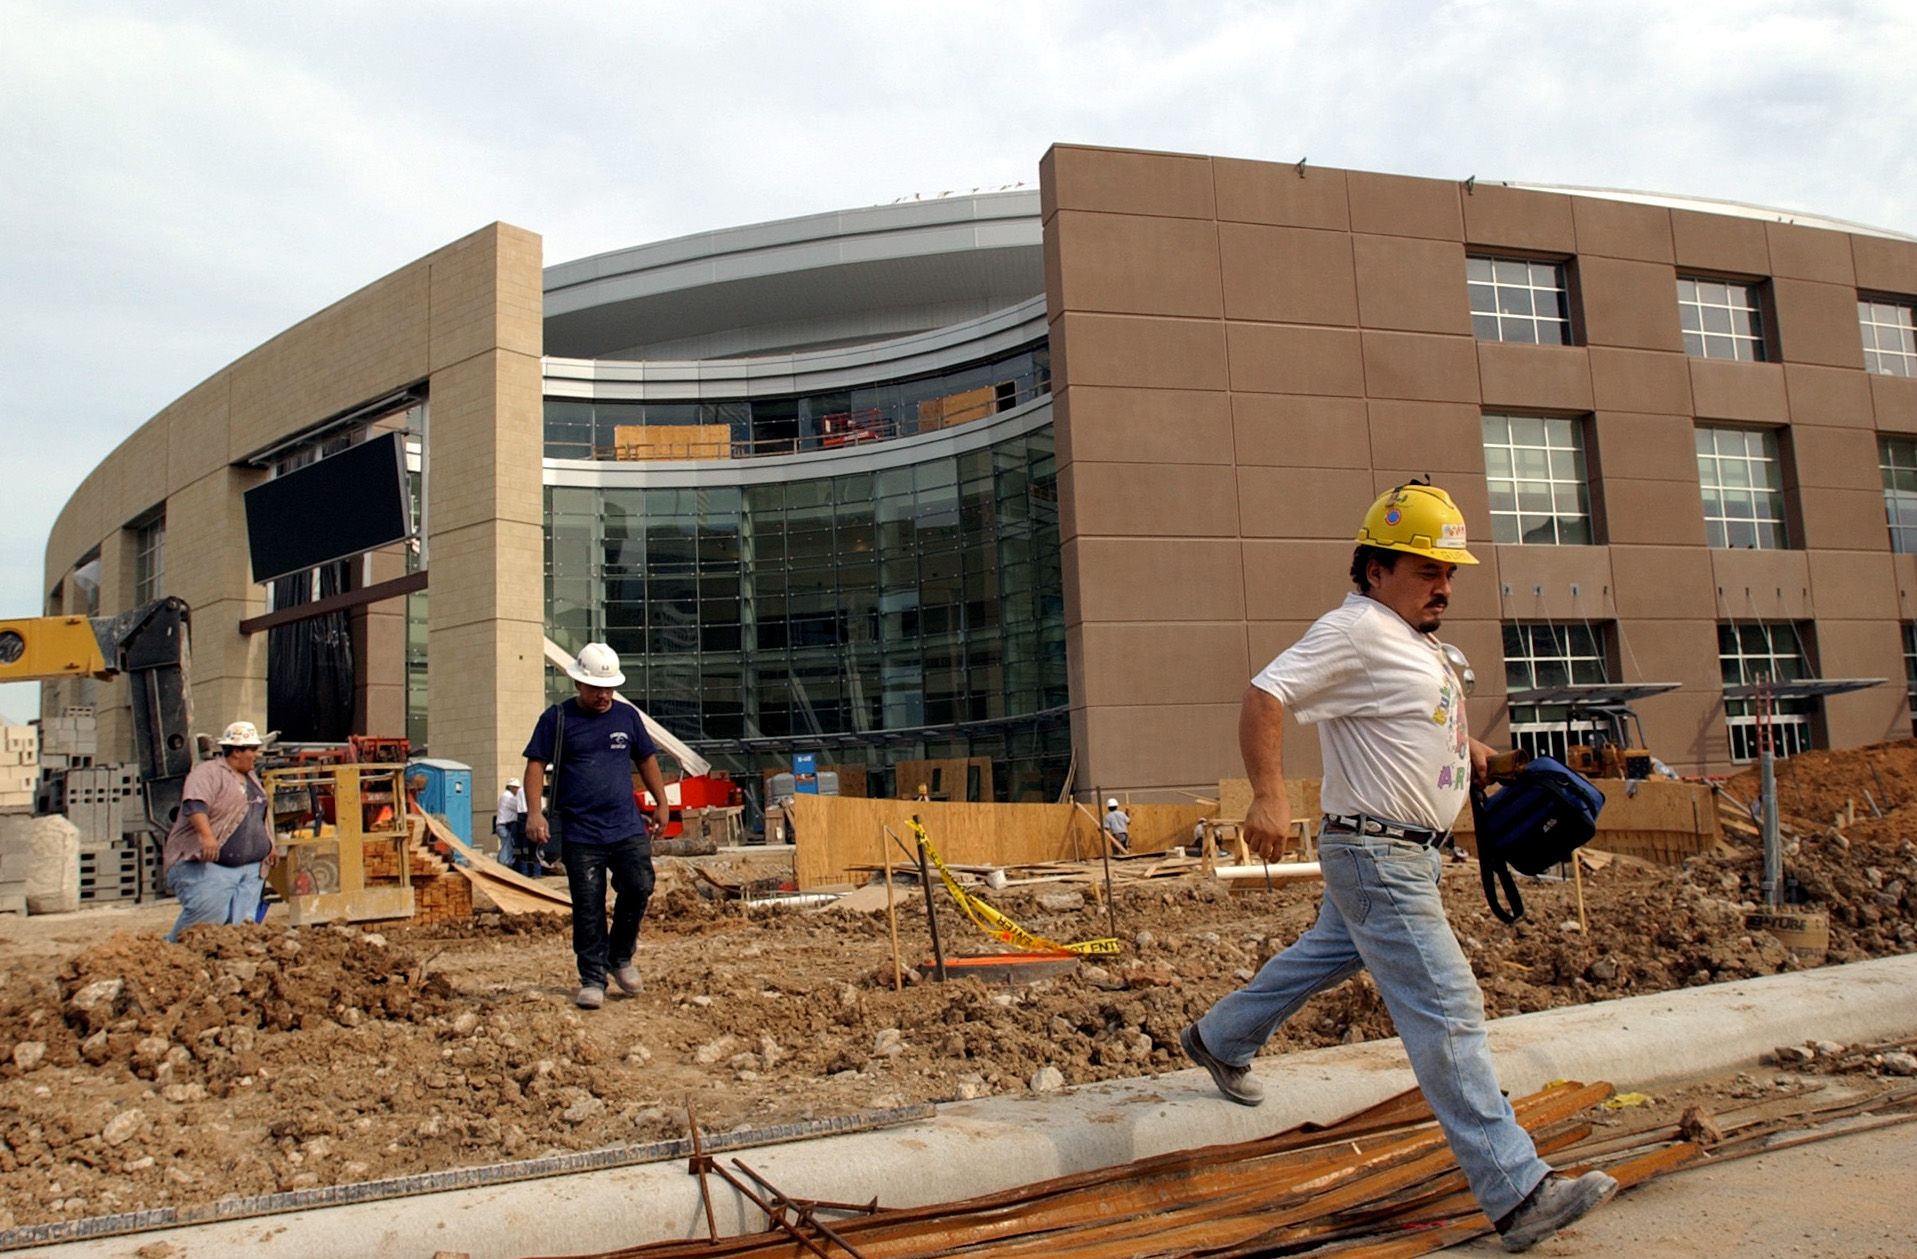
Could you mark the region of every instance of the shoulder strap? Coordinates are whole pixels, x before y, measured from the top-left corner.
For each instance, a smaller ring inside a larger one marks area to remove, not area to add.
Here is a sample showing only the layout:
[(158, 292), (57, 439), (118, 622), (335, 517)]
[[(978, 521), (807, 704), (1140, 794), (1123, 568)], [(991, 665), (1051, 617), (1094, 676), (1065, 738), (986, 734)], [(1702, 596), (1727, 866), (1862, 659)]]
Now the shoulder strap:
[[(1522, 899), (1507, 863), (1500, 857), (1493, 857), (1489, 850), (1489, 837), (1486, 825), (1486, 795), (1482, 787), (1472, 786), (1470, 795), (1483, 891), (1490, 909), (1499, 920), (1507, 924), (1514, 923), (1525, 914)], [(1499, 883), (1504, 893), (1504, 901), (1499, 901)]]
[(553, 754), (547, 773), (548, 795), (550, 799), (552, 784), (559, 772), (563, 749), (565, 717), (564, 713), (565, 701), (555, 704), (556, 725)]

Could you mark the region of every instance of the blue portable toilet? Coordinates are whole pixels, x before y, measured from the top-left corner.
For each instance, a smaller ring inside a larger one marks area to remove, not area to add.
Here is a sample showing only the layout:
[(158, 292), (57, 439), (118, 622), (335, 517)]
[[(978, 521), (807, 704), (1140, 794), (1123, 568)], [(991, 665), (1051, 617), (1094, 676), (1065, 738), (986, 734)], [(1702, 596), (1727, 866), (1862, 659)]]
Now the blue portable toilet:
[(439, 758), (418, 758), (407, 763), (406, 774), (408, 781), (424, 777), (425, 783), (417, 795), (421, 808), (442, 818), (457, 837), (470, 847), (473, 843), (472, 770), (465, 764)]

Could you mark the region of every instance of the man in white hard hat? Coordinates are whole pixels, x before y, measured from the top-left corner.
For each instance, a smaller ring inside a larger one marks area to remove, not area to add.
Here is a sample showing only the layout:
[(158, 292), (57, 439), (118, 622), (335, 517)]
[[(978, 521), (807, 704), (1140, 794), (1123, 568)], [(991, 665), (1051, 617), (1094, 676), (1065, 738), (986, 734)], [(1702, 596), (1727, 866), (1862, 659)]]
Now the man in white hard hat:
[(1356, 589), (1254, 678), (1244, 696), (1238, 737), (1254, 797), (1244, 820), (1244, 839), (1267, 861), (1281, 856), (1291, 820), (1281, 755), (1285, 716), (1318, 726), (1324, 766), (1318, 847), (1325, 893), (1315, 925), (1181, 1034), (1181, 1045), (1231, 1101), (1257, 1106), (1264, 1092), (1248, 1068), (1255, 1053), (1313, 994), (1368, 969), (1390, 1014), (1423, 1093), (1483, 1213), (1494, 1222), (1507, 1252), (1530, 1249), (1611, 1196), (1619, 1184), (1602, 1172), (1560, 1177), (1543, 1161), (1499, 1088), (1485, 1032), (1481, 990), (1447, 918), (1439, 892), (1440, 854), (1474, 778), (1482, 778), (1491, 749), (1467, 735), (1465, 681), (1437, 638), (1457, 568), (1479, 562), (1467, 550), (1464, 516), (1445, 490), (1415, 481), (1388, 490), (1371, 505), (1356, 540), (1350, 572)]
[(525, 841), (525, 817), (527, 810), (527, 801), (520, 778), (508, 778), (496, 804), (495, 817), (495, 831), (499, 844), (497, 860), (503, 865), (523, 873), (534, 873), (527, 868), (529, 855)]
[(1129, 815), (1120, 808), (1119, 801), (1115, 798), (1108, 798), (1105, 812), (1101, 822), (1102, 829), (1108, 833), (1121, 849), (1129, 851)]
[(273, 864), (274, 846), (267, 820), (267, 796), (255, 769), (262, 743), (255, 724), (243, 720), (230, 723), (219, 738), (220, 755), (195, 765), (183, 782), (181, 808), (163, 848), (163, 876), (180, 903), (180, 915), (166, 938), (174, 942), (186, 927), (207, 923), (254, 923), (262, 895), (264, 874)]
[[(628, 995), (642, 990), (642, 978), (632, 962), (644, 912), (655, 883), (650, 841), (631, 783), (634, 767), (656, 803), (653, 824), (662, 833), (670, 815), (654, 744), (636, 707), (615, 702), (615, 690), (626, 682), (617, 654), (605, 643), (588, 643), (566, 672), (576, 684), (577, 697), (546, 709), (525, 748), (526, 836), (530, 844), (543, 847), (556, 828), (572, 900), (573, 942), (581, 985), (574, 1000), (580, 1008), (598, 1009), (603, 1003), (608, 976)], [(548, 767), (553, 768), (554, 798), (550, 819), (543, 809)], [(607, 927), (606, 901), (608, 877), (615, 896), (610, 934)]]

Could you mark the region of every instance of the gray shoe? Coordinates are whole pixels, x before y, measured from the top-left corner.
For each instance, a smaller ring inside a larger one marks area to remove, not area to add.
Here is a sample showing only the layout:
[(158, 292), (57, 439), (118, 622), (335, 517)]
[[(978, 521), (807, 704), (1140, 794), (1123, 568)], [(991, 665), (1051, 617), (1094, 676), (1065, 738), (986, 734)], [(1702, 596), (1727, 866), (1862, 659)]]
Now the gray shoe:
[(1614, 1195), (1619, 1187), (1618, 1181), (1602, 1172), (1592, 1171), (1574, 1179), (1554, 1174), (1548, 1176), (1508, 1215), (1497, 1223), (1504, 1250), (1514, 1253), (1521, 1252), (1550, 1237)]
[(575, 997), (575, 1005), (584, 1009), (599, 1009), (603, 1005), (604, 997), (604, 987), (587, 985), (580, 988)]
[(1228, 1099), (1245, 1106), (1258, 1106), (1264, 1098), (1263, 1086), (1251, 1076), (1249, 1067), (1232, 1066), (1214, 1057), (1204, 1045), (1194, 1024), (1182, 1030), (1179, 1037), (1182, 1048), (1193, 1061), (1206, 1068), (1220, 1092)]
[(629, 963), (611, 971), (611, 977), (623, 992), (629, 994), (637, 994), (643, 991), (644, 987), (643, 979), (635, 966)]

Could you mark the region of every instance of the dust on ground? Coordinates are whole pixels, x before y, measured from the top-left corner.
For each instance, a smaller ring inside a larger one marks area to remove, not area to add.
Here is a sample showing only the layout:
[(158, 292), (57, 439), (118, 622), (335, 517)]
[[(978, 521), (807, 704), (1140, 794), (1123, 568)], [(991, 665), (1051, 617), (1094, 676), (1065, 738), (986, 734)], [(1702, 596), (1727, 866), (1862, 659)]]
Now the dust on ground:
[[(99, 939), (74, 915), (48, 937), (17, 923), (0, 929), (0, 1098), (0, 1226), (190, 1203), (682, 1136), (690, 1100), (705, 1128), (722, 1131), (1185, 1068), (1176, 1033), (1311, 924), (1319, 895), (1314, 884), (1234, 894), (1195, 876), (1119, 886), (1114, 905), (1123, 956), (1025, 987), (909, 981), (894, 992), (886, 915), (742, 906), (702, 896), (681, 863), (666, 860), (637, 958), (646, 988), (589, 1013), (574, 1009), (569, 927), (564, 917), (479, 914), (472, 923), (434, 927), (200, 927), (167, 945), (163, 911), (94, 919), (142, 927)], [(1489, 915), (1471, 863), (1450, 868), (1443, 896), (1494, 1016), (1795, 970), (1802, 964), (1772, 938), (1743, 929), (1761, 878), (1761, 855), (1732, 845), (1675, 870), (1619, 859), (1583, 875), (1583, 927), (1574, 883), (1529, 883), (1526, 919), (1508, 928)], [(1831, 962), (1917, 951), (1917, 742), (1806, 756), (1780, 770), (1782, 812), (1794, 834), (1786, 871), (1832, 914)], [(1317, 997), (1270, 1042), (1267, 1055), (1392, 1035), (1390, 1019), (1365, 976)], [(1053, 884), (991, 893), (992, 902), (1033, 931), (1058, 940), (1107, 934), (1105, 906)], [(927, 956), (924, 906), (907, 894), (899, 914), (908, 967)], [(941, 928), (953, 952), (994, 951), (940, 894)], [(1853, 799), (1863, 814), (1833, 829), (1833, 816)]]

